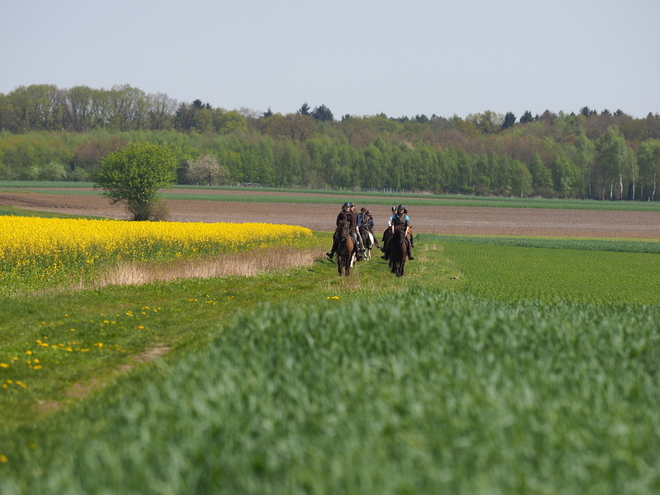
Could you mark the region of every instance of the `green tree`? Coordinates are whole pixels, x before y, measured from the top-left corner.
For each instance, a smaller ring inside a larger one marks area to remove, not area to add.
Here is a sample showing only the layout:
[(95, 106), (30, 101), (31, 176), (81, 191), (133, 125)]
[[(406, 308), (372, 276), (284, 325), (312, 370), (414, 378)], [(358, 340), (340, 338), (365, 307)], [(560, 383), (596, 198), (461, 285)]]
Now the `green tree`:
[(327, 121), (332, 122), (334, 119), (333, 113), (331, 112), (329, 108), (322, 104), (314, 109), (310, 115), (317, 121)]
[(213, 110), (202, 108), (197, 110), (193, 118), (193, 129), (201, 133), (204, 133), (213, 130)]
[(516, 116), (511, 112), (507, 112), (505, 115), (504, 119), (501, 126), (502, 130), (504, 130), (511, 127), (515, 124), (516, 120)]
[(532, 186), (536, 193), (545, 196), (551, 195), (551, 190), (553, 183), (552, 172), (546, 165), (540, 153), (534, 153), (531, 161), (528, 167), (528, 169), (532, 175)]
[[(639, 173), (643, 183), (652, 183), (652, 190), (650, 196), (648, 196), (651, 201), (655, 199), (658, 175), (660, 175), (660, 140), (654, 139), (650, 139), (641, 143), (637, 157), (639, 168)], [(643, 189), (640, 193), (643, 194)]]
[(124, 203), (135, 221), (141, 221), (157, 219), (160, 205), (157, 195), (159, 188), (164, 187), (168, 188), (176, 181), (176, 171), (177, 163), (173, 152), (166, 146), (145, 142), (141, 142), (128, 145), (113, 152), (102, 159), (95, 186), (104, 190), (103, 195), (109, 198), (112, 204)]
[(512, 184), (511, 192), (513, 196), (523, 197), (530, 194), (532, 191), (532, 176), (525, 164), (517, 160), (514, 159), (511, 177), (511, 186)]
[(242, 132), (244, 133), (248, 131), (248, 127), (246, 118), (235, 111), (226, 111), (222, 109), (214, 109), (213, 121), (215, 130), (220, 133), (225, 134), (236, 132)]
[(478, 114), (469, 114), (466, 118), (467, 121), (471, 123), (484, 134), (494, 134), (501, 130), (504, 122), (504, 116), (498, 113), (488, 110)]
[(278, 113), (263, 119), (265, 133), (275, 137), (287, 137), (293, 140), (304, 141), (312, 136), (316, 132), (317, 128), (316, 121), (311, 117), (298, 114), (287, 114), (285, 117)]
[(574, 160), (575, 164), (579, 169), (582, 177), (587, 177), (588, 183), (588, 197), (592, 198), (592, 189), (591, 178), (589, 172), (593, 163), (595, 155), (595, 146), (585, 134), (584, 130), (580, 128), (580, 133), (575, 138), (575, 145), (576, 155)]
[(530, 111), (528, 110), (524, 112), (520, 119), (520, 123), (523, 124), (525, 124), (533, 122), (534, 119)]
[(609, 185), (609, 195), (610, 199), (614, 199), (615, 184), (618, 182), (620, 192), (619, 199), (623, 199), (624, 179), (627, 175), (627, 163), (629, 156), (625, 140), (616, 126), (609, 126), (604, 134), (598, 139), (596, 144), (595, 167), (597, 175), (600, 180), (600, 194), (602, 199), (604, 199)]

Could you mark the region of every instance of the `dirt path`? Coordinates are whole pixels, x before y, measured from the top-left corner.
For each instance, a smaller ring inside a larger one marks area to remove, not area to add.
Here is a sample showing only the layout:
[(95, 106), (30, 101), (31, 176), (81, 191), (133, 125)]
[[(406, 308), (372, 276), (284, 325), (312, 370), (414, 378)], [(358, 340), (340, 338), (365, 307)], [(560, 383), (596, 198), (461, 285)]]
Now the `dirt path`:
[[(640, 212), (502, 208), (424, 206), (410, 207), (410, 216), (416, 232), (462, 235), (512, 235), (641, 238), (660, 239), (660, 212)], [(332, 230), (340, 206), (321, 204), (222, 202), (216, 201), (171, 199), (166, 201), (172, 221), (193, 222), (258, 222), (297, 225), (320, 231)], [(0, 205), (43, 211), (121, 219), (129, 218), (124, 208), (118, 205), (111, 206), (105, 197), (30, 193), (0, 192)], [(360, 204), (373, 212), (377, 231), (385, 228), (390, 208), (382, 205)]]

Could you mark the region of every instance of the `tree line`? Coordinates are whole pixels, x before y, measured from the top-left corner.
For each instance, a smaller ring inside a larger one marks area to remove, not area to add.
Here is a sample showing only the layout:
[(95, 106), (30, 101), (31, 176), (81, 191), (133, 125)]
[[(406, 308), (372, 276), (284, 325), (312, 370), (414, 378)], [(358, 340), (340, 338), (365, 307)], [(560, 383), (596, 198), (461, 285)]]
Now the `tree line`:
[(488, 111), (463, 118), (419, 115), (408, 117), (344, 115), (338, 120), (324, 104), (311, 108), (306, 102), (296, 111), (287, 114), (216, 108), (199, 100), (182, 104), (162, 94), (149, 94), (127, 85), (104, 91), (81, 86), (63, 90), (49, 84), (18, 88), (7, 95), (0, 94), (0, 178), (8, 180), (94, 180), (101, 159), (112, 151), (134, 142), (166, 143), (176, 153), (179, 183), (216, 184), (258, 183), (264, 186), (419, 191), (484, 195), (590, 198), (604, 200), (657, 200), (657, 179), (660, 172), (660, 114), (651, 114), (640, 120), (621, 111), (595, 110), (585, 107), (572, 114), (546, 112), (533, 116), (528, 110), (518, 119), (511, 111), (504, 114)]

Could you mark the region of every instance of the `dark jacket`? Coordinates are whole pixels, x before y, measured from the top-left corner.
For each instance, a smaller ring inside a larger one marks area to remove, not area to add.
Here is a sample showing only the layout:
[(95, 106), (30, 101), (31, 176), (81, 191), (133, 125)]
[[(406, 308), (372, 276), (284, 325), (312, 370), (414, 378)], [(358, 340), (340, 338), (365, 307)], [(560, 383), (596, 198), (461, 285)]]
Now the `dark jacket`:
[(350, 231), (353, 233), (357, 232), (357, 227), (358, 221), (357, 217), (358, 213), (355, 211), (351, 212), (349, 212), (349, 214), (352, 218), (350, 225)]
[(394, 227), (395, 227), (399, 225), (403, 225), (406, 227), (410, 226), (410, 221), (408, 216), (405, 212), (401, 214), (397, 214), (393, 219), (392, 223)]
[(357, 216), (355, 212), (346, 211), (346, 212), (342, 211), (338, 214), (336, 222), (337, 226), (339, 225), (340, 221), (347, 221), (349, 225), (349, 232), (356, 232)]

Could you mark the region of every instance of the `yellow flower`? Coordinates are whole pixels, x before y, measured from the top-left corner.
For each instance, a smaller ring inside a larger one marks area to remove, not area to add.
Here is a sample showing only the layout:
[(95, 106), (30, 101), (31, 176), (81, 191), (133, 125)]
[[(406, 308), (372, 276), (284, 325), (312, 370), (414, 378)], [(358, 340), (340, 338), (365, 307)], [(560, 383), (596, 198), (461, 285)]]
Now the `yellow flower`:
[(0, 462), (5, 463), (9, 462), (8, 461), (8, 459), (6, 455), (0, 454)]
[(0, 363), (0, 367), (5, 368), (9, 368), (9, 365), (5, 363)]

